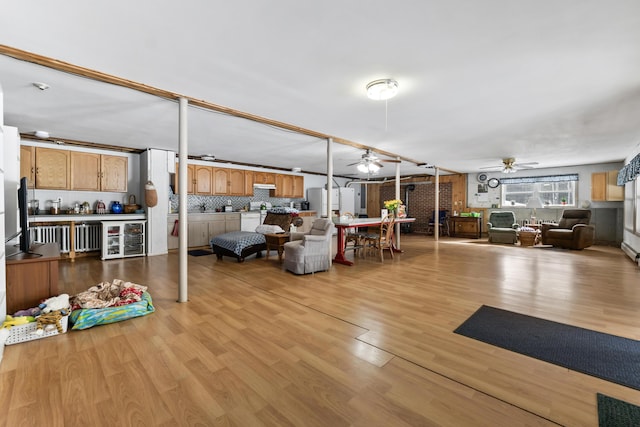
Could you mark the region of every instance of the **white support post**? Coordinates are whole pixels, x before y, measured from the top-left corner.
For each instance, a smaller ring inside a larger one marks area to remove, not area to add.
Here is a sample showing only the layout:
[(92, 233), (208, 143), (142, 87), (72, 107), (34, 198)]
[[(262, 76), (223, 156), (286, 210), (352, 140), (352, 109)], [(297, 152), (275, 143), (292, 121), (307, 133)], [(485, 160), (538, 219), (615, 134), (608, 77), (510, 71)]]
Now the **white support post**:
[(188, 140), (188, 100), (182, 96), (179, 100), (179, 162), (180, 166), (178, 171), (179, 177), (179, 289), (178, 302), (188, 302), (188, 260), (187, 256), (188, 242), (188, 234), (187, 181)]
[(434, 223), (434, 238), (437, 242), (439, 239), (439, 232), (440, 234), (439, 225), (439, 169), (437, 166), (435, 169), (435, 200)]
[[(400, 193), (400, 157), (395, 158), (397, 161), (395, 171), (395, 200), (401, 200)], [(397, 249), (400, 249), (400, 222), (395, 225), (395, 245)], [(406, 200), (402, 202), (406, 202)]]
[[(327, 197), (327, 218), (332, 222), (332, 194), (333, 172), (333, 155), (332, 146), (333, 142), (332, 138), (328, 138), (327, 141), (327, 191), (326, 189)], [(331, 243), (329, 246), (329, 257), (331, 263), (332, 261), (332, 255), (333, 251)], [(337, 244), (341, 244), (338, 241)]]

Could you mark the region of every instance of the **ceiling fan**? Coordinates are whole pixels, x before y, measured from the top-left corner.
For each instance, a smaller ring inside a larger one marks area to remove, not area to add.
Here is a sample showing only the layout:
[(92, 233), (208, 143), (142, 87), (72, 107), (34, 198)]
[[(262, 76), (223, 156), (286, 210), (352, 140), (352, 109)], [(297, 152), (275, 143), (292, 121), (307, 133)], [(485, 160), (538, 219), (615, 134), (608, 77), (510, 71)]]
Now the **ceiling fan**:
[(517, 163), (514, 157), (502, 159), (502, 165), (500, 166), (484, 167), (479, 169), (486, 170), (499, 170), (503, 173), (513, 173), (519, 170), (528, 169), (533, 169), (535, 165), (538, 165), (538, 162)]
[(361, 160), (347, 165), (350, 166), (357, 165), (358, 170), (363, 173), (377, 173), (383, 166), (382, 162), (400, 163), (400, 160), (384, 159), (380, 159), (373, 153), (371, 149), (366, 149), (365, 153), (361, 156)]

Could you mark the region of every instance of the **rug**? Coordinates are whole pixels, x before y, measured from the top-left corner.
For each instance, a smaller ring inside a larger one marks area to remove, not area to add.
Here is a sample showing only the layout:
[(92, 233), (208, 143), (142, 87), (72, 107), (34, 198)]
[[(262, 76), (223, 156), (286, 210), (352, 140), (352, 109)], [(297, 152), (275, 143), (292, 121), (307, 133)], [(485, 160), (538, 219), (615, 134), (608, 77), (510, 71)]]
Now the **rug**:
[(205, 250), (200, 249), (196, 250), (192, 250), (188, 251), (188, 254), (192, 256), (197, 256), (195, 257), (202, 256), (211, 255), (214, 253), (210, 250)]
[(508, 311), (484, 305), (454, 331), (455, 333), (579, 372), (636, 389), (640, 391), (640, 341), (629, 339)]
[(599, 427), (634, 427), (640, 425), (640, 407), (630, 403), (620, 400), (599, 393), (597, 394)]

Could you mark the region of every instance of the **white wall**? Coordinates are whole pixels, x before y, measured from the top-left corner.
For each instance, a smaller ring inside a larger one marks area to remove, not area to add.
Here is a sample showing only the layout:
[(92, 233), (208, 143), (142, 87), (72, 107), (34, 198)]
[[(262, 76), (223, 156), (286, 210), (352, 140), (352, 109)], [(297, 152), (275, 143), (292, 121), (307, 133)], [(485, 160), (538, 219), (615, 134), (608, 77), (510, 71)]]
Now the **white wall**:
[(147, 254), (151, 256), (167, 253), (168, 249), (167, 244), (168, 233), (167, 232), (167, 222), (170, 180), (169, 169), (169, 164), (175, 161), (175, 153), (162, 150), (150, 149), (140, 155), (141, 180), (140, 184), (142, 196), (142, 201), (144, 201), (144, 189), (145, 183), (149, 180), (153, 182), (158, 196), (158, 202), (156, 206), (151, 208), (146, 207), (147, 221), (146, 231), (147, 247)]

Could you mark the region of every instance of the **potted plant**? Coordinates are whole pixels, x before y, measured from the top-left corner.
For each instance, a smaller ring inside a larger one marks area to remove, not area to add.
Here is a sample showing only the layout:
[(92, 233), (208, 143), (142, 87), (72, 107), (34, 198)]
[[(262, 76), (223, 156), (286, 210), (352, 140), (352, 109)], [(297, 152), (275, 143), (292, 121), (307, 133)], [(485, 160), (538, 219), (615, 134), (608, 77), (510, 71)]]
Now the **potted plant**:
[(562, 197), (561, 199), (561, 203), (562, 205), (566, 205), (567, 201), (566, 197)]

